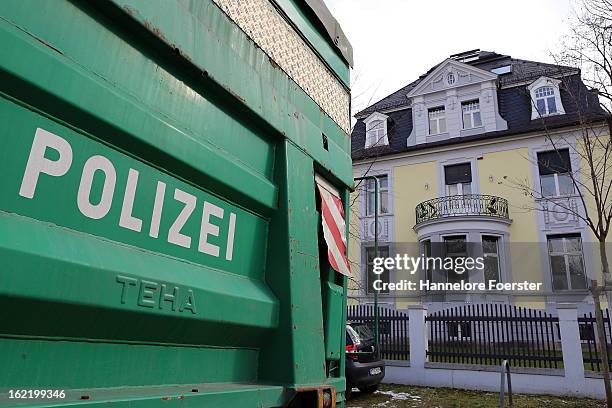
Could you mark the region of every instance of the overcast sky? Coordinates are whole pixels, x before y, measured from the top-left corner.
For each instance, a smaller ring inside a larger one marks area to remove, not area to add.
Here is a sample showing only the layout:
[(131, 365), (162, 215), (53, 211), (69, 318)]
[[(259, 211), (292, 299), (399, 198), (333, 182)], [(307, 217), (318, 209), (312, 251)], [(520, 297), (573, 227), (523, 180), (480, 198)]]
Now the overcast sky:
[(324, 0), (342, 27), (353, 47), (355, 64), (352, 72), (353, 114), (414, 80), (433, 66), (452, 54), (477, 48), (509, 55), (518, 58), (546, 62), (551, 62), (550, 52), (557, 49), (562, 36), (567, 32), (567, 22), (571, 12), (571, 0), (508, 0), (504, 1), (480, 0), (461, 1), (445, 0)]

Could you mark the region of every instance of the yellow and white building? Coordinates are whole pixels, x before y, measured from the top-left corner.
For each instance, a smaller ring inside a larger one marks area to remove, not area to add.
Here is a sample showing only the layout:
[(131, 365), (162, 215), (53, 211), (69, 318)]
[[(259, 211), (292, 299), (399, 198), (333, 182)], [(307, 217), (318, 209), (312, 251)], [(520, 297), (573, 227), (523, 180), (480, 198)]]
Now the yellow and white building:
[(357, 121), (352, 133), (353, 176), (373, 175), (379, 178), (379, 256), (392, 256), (403, 253), (453, 256), (478, 255), (484, 258), (485, 267), (460, 276), (434, 268), (422, 268), (414, 273), (394, 268), (380, 275), (372, 274), (374, 227), (374, 194), (372, 181), (359, 183), (351, 210), (351, 239), (349, 250), (354, 278), (351, 294), (353, 302), (371, 303), (373, 294), (372, 283), (375, 278), (397, 283), (403, 279), (416, 281), (453, 282), (463, 279), (470, 282), (536, 282), (542, 285), (538, 291), (391, 291), (379, 294), (381, 303), (404, 309), (410, 303), (425, 302), (435, 309), (466, 302), (498, 302), (538, 308), (547, 308), (558, 302), (578, 302), (586, 311), (593, 306), (587, 287), (591, 279), (601, 279), (598, 246), (581, 216), (584, 212), (581, 194), (588, 206), (591, 199), (576, 188), (567, 174), (584, 168), (585, 164), (579, 152), (585, 114), (589, 116), (589, 125), (603, 137), (609, 137), (607, 118), (599, 106), (596, 94), (588, 90), (582, 81), (578, 69), (517, 59), (492, 52), (475, 50), (452, 56), (431, 69), (420, 78), (356, 114)]

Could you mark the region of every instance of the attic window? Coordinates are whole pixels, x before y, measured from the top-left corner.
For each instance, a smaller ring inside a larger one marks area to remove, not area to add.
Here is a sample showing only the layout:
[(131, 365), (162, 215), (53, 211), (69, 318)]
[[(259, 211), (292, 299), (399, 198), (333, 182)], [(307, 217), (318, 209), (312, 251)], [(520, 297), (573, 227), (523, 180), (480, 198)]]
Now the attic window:
[(472, 100), (470, 101), (462, 102), (463, 124), (463, 129), (470, 129), (482, 126), (482, 122), (481, 117), (479, 100)]
[(446, 125), (446, 121), (445, 106), (433, 108), (428, 110), (429, 126), (429, 134), (434, 135), (444, 133), (447, 131)]
[(526, 88), (529, 90), (532, 103), (532, 120), (543, 117), (552, 115), (563, 114), (565, 113), (560, 96), (560, 92), (559, 85), (561, 81), (554, 79), (545, 77), (541, 77), (529, 86)]
[(509, 73), (513, 72), (512, 71), (512, 67), (511, 65), (507, 65), (505, 66), (504, 66), (492, 69), (491, 70), (490, 72), (495, 73), (493, 74), (501, 75)]
[(375, 112), (363, 121), (366, 125), (366, 133), (365, 148), (375, 147), (379, 146), (388, 145), (387, 128), (387, 116), (379, 113)]
[(555, 98), (555, 92), (552, 86), (544, 86), (535, 90), (535, 102), (538, 112), (541, 116), (555, 113), (557, 112)]

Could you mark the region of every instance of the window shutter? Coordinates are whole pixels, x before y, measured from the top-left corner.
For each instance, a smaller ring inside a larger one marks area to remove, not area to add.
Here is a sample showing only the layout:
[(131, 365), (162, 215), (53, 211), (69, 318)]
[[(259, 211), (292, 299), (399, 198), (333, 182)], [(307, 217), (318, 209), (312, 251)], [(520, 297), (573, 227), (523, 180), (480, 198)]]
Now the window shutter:
[(445, 184), (448, 185), (462, 183), (469, 183), (472, 181), (471, 168), (471, 163), (463, 163), (460, 164), (445, 166), (444, 170), (445, 174)]
[(563, 150), (538, 153), (538, 166), (540, 175), (548, 175), (558, 173), (567, 173), (571, 171), (571, 166), (568, 148)]

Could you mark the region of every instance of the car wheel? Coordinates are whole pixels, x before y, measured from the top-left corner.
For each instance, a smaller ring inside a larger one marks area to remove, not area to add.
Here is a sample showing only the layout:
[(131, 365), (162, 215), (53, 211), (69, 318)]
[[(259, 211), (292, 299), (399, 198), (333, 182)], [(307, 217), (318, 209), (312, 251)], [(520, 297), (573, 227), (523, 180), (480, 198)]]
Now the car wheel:
[(352, 386), (351, 382), (350, 382), (347, 377), (346, 381), (345, 400), (348, 400), (352, 398)]
[(372, 386), (360, 388), (359, 389), (361, 392), (370, 394), (376, 392), (378, 389), (379, 388), (379, 384), (377, 384)]

